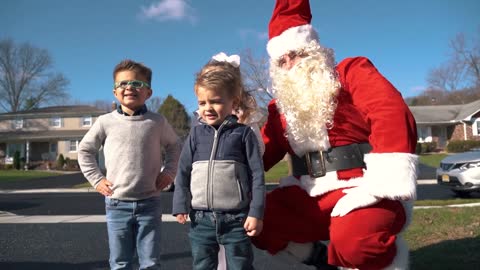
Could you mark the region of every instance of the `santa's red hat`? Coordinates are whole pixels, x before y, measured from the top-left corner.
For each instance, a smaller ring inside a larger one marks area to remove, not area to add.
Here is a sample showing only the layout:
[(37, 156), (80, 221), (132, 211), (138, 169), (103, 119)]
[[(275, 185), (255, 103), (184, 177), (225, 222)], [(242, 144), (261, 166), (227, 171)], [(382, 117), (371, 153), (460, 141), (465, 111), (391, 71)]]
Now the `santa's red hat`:
[(309, 0), (277, 0), (269, 25), (269, 40), (267, 46), (267, 51), (272, 59), (276, 59), (290, 51), (297, 50), (307, 46), (312, 41), (318, 42), (318, 35), (310, 23), (312, 16), (311, 14)]

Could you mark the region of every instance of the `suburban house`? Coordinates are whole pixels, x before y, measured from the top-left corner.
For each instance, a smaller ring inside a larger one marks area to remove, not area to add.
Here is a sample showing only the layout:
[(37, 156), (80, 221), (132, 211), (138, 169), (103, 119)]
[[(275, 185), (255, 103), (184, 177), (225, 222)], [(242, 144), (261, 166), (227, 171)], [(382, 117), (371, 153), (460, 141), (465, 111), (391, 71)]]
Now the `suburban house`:
[(69, 159), (77, 160), (77, 154), (78, 144), (97, 118), (101, 115), (108, 112), (91, 106), (56, 106), (36, 109), (25, 111), (13, 112), (0, 114), (0, 160), (8, 164), (13, 163), (13, 157), (15, 152), (19, 150), (20, 156), (27, 164), (31, 164), (44, 161), (55, 161), (60, 154)]
[(414, 106), (409, 107), (413, 114), (417, 124), (418, 142), (436, 142), (438, 149), (444, 149), (448, 142), (452, 140), (480, 140), (480, 100), (478, 100), (467, 104), (455, 105)]
[[(48, 107), (24, 111), (6, 113), (0, 114), (0, 163), (12, 164), (15, 151), (20, 152), (20, 157), (28, 164), (40, 163), (46, 161), (55, 161), (60, 154), (69, 159), (77, 160), (77, 154), (78, 144), (97, 118), (101, 115), (108, 112), (91, 106), (80, 106), (62, 106)], [(480, 140), (480, 99), (467, 104), (457, 105), (413, 106), (409, 107), (416, 119), (418, 134), (418, 142), (436, 142), (437, 148), (444, 149), (449, 140)]]

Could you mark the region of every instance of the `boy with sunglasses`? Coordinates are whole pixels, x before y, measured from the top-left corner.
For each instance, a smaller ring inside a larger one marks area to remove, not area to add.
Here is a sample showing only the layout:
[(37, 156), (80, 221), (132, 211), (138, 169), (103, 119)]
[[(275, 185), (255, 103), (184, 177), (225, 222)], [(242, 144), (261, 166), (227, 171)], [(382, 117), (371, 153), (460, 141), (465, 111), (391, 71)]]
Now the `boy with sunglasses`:
[[(116, 66), (113, 73), (114, 83), (113, 93), (120, 104), (118, 109), (107, 114), (100, 116), (79, 144), (78, 159), (82, 172), (87, 179), (98, 192), (105, 196), (107, 226), (110, 252), (110, 269), (132, 269), (134, 254), (138, 255), (140, 269), (160, 269), (161, 206), (159, 196), (162, 189), (172, 182), (175, 176), (180, 149), (178, 138), (173, 129), (162, 115), (148, 111), (145, 102), (152, 94), (151, 84), (152, 72), (150, 68), (131, 60), (124, 60)], [(96, 157), (101, 146), (105, 155), (106, 175), (103, 174), (97, 164)], [(165, 153), (164, 161), (162, 155), (163, 149)]]

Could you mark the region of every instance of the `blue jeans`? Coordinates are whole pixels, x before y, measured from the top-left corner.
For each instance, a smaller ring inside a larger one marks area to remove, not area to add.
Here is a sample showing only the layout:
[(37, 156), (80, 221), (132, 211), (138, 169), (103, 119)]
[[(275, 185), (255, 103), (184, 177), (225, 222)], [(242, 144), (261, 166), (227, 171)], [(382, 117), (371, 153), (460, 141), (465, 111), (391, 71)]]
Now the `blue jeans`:
[(243, 213), (232, 214), (207, 211), (198, 211), (192, 210), (190, 213), (191, 226), (189, 234), (191, 244), (194, 270), (212, 270), (217, 269), (218, 259), (219, 244), (224, 245), (226, 258), (227, 268), (230, 270), (248, 270), (253, 269), (253, 252), (250, 238), (243, 227), (247, 214)]
[(137, 253), (140, 269), (160, 269), (160, 252), (161, 222), (162, 212), (160, 206), (160, 198), (156, 197), (135, 201), (126, 201), (105, 197), (107, 226), (110, 254), (109, 262), (111, 269), (133, 269), (133, 263), (135, 252)]

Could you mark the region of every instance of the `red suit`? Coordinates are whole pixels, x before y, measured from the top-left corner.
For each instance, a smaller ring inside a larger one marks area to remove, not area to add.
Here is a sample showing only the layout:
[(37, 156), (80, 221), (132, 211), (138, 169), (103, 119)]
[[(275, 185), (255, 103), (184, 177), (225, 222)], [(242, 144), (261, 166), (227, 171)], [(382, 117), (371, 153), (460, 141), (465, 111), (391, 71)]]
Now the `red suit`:
[[(382, 76), (368, 59), (361, 57), (344, 59), (336, 67), (342, 87), (337, 97), (338, 102), (334, 117), (334, 125), (328, 132), (328, 139), (332, 147), (368, 142), (372, 147), (371, 152), (365, 155), (366, 170), (359, 168), (328, 172), (326, 176), (313, 179), (309, 175), (303, 176), (287, 177), (280, 180), (280, 187), (267, 194), (263, 233), (253, 239), (255, 245), (274, 254), (285, 248), (290, 241), (302, 243), (324, 240), (330, 240), (328, 251), (328, 263), (333, 265), (361, 269), (401, 269), (408, 259), (408, 250), (397, 236), (409, 221), (411, 204), (416, 195), (416, 167), (417, 157), (414, 153), (417, 139), (415, 120), (398, 91)], [(264, 164), (266, 171), (283, 159), (286, 153), (294, 155), (289, 139), (286, 119), (278, 110), (274, 99), (268, 106), (268, 119), (261, 131), (265, 145)]]

